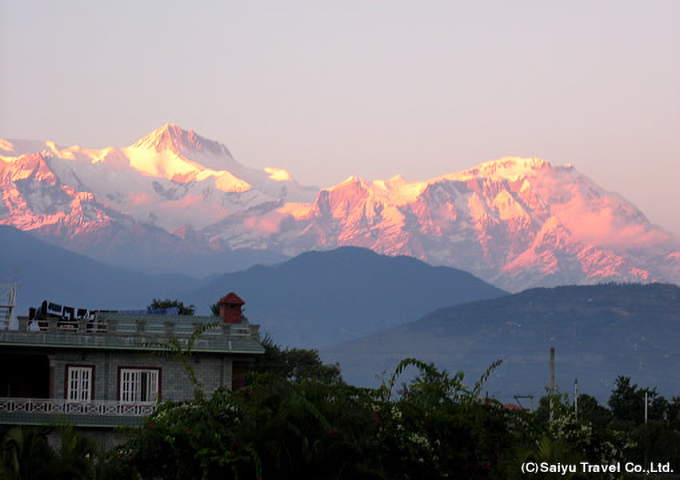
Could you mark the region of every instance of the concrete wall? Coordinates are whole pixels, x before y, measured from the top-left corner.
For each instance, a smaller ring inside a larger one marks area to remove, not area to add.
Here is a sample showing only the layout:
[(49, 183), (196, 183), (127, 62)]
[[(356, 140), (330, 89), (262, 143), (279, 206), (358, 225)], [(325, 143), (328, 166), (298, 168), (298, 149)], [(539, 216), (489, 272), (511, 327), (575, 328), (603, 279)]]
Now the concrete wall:
[[(121, 431), (108, 428), (98, 428), (76, 427), (77, 433), (86, 439), (100, 451), (109, 451), (123, 444), (132, 434), (127, 431)], [(47, 439), (50, 446), (57, 451), (62, 447), (62, 441), (58, 428), (53, 428), (51, 432), (47, 435)]]
[[(53, 398), (65, 398), (65, 382), (67, 366), (94, 366), (94, 400), (119, 400), (119, 367), (144, 367), (160, 369), (160, 386), (161, 400), (187, 400), (193, 398), (194, 387), (183, 365), (175, 360), (148, 353), (119, 351), (98, 351), (88, 352), (63, 350), (49, 356), (53, 374)], [(222, 386), (231, 388), (232, 376), (232, 359), (222, 354), (209, 354), (195, 354), (190, 362), (207, 395)]]

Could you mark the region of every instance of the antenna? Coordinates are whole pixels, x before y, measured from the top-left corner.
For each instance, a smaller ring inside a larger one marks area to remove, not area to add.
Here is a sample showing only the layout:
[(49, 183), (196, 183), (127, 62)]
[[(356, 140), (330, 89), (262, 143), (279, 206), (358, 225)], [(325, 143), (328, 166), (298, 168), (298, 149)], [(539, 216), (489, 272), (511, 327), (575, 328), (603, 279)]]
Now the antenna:
[(530, 401), (530, 412), (534, 414), (534, 405), (533, 398), (534, 400), (534, 395), (514, 395), (514, 397), (520, 407), (524, 410), (526, 410), (522, 404), (521, 405), (520, 399), (529, 399)]
[(0, 286), (0, 321), (5, 329), (8, 329), (14, 312), (16, 295), (16, 284), (5, 284)]

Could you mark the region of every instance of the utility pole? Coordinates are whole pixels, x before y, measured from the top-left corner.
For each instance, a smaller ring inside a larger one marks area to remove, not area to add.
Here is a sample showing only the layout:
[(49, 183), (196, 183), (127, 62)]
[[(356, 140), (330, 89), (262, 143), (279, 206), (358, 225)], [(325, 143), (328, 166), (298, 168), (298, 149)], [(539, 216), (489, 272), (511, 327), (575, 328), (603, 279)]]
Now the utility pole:
[(578, 419), (578, 379), (575, 379), (574, 386), (574, 405), (575, 417), (577, 421)]
[(550, 395), (549, 404), (549, 420), (552, 421), (553, 419), (553, 399), (555, 392), (555, 348), (551, 346), (550, 353), (550, 382), (549, 397)]
[(645, 464), (648, 464), (649, 440), (648, 425), (647, 426), (648, 420), (648, 392), (645, 392), (644, 418), (644, 444), (645, 442), (644, 460)]
[(648, 422), (648, 392), (645, 392), (645, 396), (644, 415), (644, 420), (645, 426)]

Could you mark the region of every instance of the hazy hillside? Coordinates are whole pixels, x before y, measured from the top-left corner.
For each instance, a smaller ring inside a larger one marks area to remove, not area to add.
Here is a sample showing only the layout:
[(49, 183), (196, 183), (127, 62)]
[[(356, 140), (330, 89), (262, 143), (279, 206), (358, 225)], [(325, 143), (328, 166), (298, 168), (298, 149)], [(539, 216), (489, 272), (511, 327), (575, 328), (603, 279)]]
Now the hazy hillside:
[(379, 255), (369, 250), (353, 247), (345, 247), (331, 251), (306, 253), (276, 266), (257, 266), (244, 271), (216, 277), (199, 290), (181, 295), (206, 313), (210, 304), (214, 303), (227, 291), (236, 291), (246, 302), (246, 313), (252, 322), (261, 324), (264, 331), (271, 333), (276, 341), (285, 345), (312, 347), (337, 343), (415, 320), (435, 308), (486, 298), (495, 298), (506, 293), (463, 271), (446, 267), (433, 267), (411, 257), (392, 257)]
[(0, 226), (0, 283), (9, 283), (15, 278), (18, 286), (17, 299), (17, 312), (22, 315), (27, 314), (29, 307), (38, 305), (45, 299), (61, 304), (82, 308), (95, 309), (133, 309), (146, 307), (152, 298), (169, 296), (176, 289), (196, 287), (201, 281), (181, 275), (146, 275), (136, 272), (110, 266), (46, 243), (25, 232), (6, 226)]
[(636, 285), (610, 285), (531, 289), (511, 296), (469, 303), (435, 311), (418, 321), (364, 338), (322, 350), (325, 360), (340, 362), (344, 376), (348, 381), (362, 385), (373, 385), (377, 383), (376, 375), (385, 370), (392, 371), (397, 362), (406, 357), (416, 357), (452, 371), (464, 370), (473, 382), (494, 360), (501, 359), (505, 362), (492, 376), (487, 389), (490, 395), (498, 396), (505, 401), (512, 401), (512, 395), (542, 395), (549, 380), (549, 348), (556, 347), (556, 380), (565, 390), (572, 391), (574, 380), (578, 378), (581, 392), (606, 397), (617, 375), (630, 375), (636, 383), (648, 386), (659, 386), (666, 395), (680, 395), (680, 379), (677, 375), (680, 365), (680, 287), (666, 284)]
[(0, 283), (8, 283), (16, 277), (18, 285), (17, 311), (21, 314), (45, 300), (80, 308), (121, 309), (142, 309), (154, 298), (174, 298), (196, 305), (199, 314), (209, 314), (210, 305), (230, 291), (236, 291), (246, 302), (246, 313), (252, 322), (261, 324), (263, 331), (271, 334), (278, 343), (306, 347), (318, 347), (356, 338), (417, 319), (432, 309), (483, 298), (495, 298), (506, 293), (465, 272), (447, 267), (433, 267), (413, 258), (383, 256), (366, 249), (348, 247), (326, 252), (310, 252), (275, 266), (255, 266), (245, 271), (213, 276), (201, 280), (179, 275), (147, 275), (106, 265), (41, 241), (27, 233), (0, 225)]

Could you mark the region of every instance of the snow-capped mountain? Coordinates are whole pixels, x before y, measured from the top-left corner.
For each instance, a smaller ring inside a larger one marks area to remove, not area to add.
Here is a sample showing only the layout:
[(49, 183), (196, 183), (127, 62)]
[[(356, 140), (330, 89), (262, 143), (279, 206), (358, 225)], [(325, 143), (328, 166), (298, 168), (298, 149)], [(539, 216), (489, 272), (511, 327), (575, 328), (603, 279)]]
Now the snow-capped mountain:
[[(262, 170), (249, 169), (235, 161), (226, 147), (216, 142), (202, 138), (192, 131), (185, 131), (174, 125), (164, 125), (130, 146), (121, 148), (86, 149), (77, 145), (63, 148), (49, 142), (4, 141), (0, 146), (4, 172), (15, 172), (18, 167), (26, 179), (10, 174), (22, 183), (14, 186), (41, 183), (50, 175), (49, 185), (62, 190), (69, 188), (76, 192), (89, 192), (99, 203), (140, 221), (171, 231), (188, 223), (200, 229), (225, 217), (263, 203), (275, 201), (307, 201), (313, 198), (317, 189), (300, 187), (286, 171), (273, 168)], [(43, 201), (51, 204), (54, 192), (46, 192), (46, 197), (42, 199), (32, 196), (26, 199), (28, 209)], [(26, 153), (41, 165), (31, 170), (26, 168)], [(23, 216), (36, 216), (28, 213), (24, 211)]]
[(426, 181), (410, 182), (400, 177), (368, 182), (354, 176), (335, 186), (322, 190), (298, 185), (287, 171), (274, 168), (251, 170), (235, 161), (225, 146), (173, 125), (165, 125), (128, 147), (93, 150), (75, 146), (61, 148), (50, 142), (0, 140), (0, 178), (4, 201), (0, 206), (0, 223), (46, 235), (71, 249), (115, 262), (132, 247), (142, 252), (129, 262), (145, 269), (154, 264), (172, 267), (162, 257), (198, 257), (212, 251), (208, 265), (199, 266), (204, 274), (226, 268), (213, 257), (239, 248), (294, 255), (313, 249), (328, 249), (344, 245), (363, 246), (385, 254), (415, 256), (435, 265), (457, 266), (510, 291), (532, 286), (605, 281), (680, 281), (680, 247), (677, 239), (649, 222), (636, 207), (615, 193), (608, 192), (570, 166), (553, 166), (541, 159), (509, 158), (488, 162), (466, 171), (453, 173)]
[[(610, 281), (680, 281), (680, 247), (676, 239), (648, 221), (636, 207), (617, 194), (606, 191), (570, 166), (554, 167), (541, 159), (506, 158), (482, 164), (472, 169), (420, 182), (408, 182), (398, 176), (386, 181), (367, 182), (353, 176), (338, 185), (321, 191), (314, 202), (309, 204), (287, 204), (267, 214), (267, 225), (280, 225), (273, 234), (259, 236), (261, 248), (279, 248), (289, 255), (309, 249), (353, 245), (369, 248), (383, 254), (415, 256), (435, 265), (446, 265), (464, 269), (503, 288), (515, 291), (529, 286)], [(254, 226), (263, 216), (258, 214), (236, 223), (231, 219), (205, 229), (211, 236), (230, 242), (248, 221)]]

